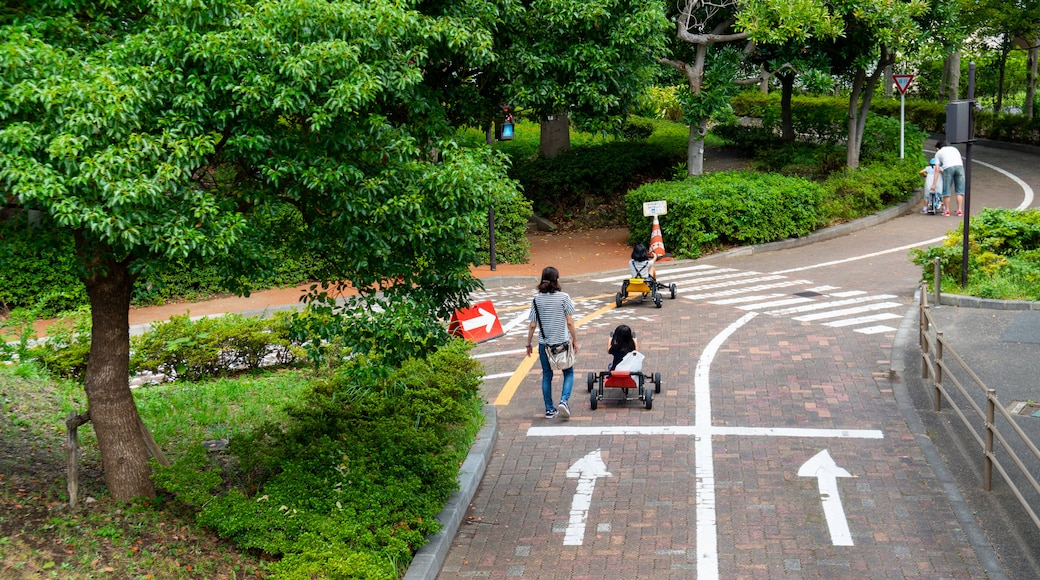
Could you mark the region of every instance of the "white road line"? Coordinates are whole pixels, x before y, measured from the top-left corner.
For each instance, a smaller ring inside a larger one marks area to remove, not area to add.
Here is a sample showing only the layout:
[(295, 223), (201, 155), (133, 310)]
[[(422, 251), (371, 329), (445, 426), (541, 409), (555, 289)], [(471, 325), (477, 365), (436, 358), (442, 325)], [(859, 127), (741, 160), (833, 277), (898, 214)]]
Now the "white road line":
[(890, 308), (903, 307), (903, 305), (895, 302), (882, 302), (880, 303), (870, 304), (853, 308), (848, 308), (794, 317), (792, 319), (798, 321), (812, 321), (833, 318)]
[(756, 295), (725, 299), (714, 301), (710, 301), (709, 303), (717, 305), (729, 305), (760, 301), (767, 300), (784, 296), (786, 294), (768, 294), (764, 295)]
[(703, 290), (719, 288), (731, 287), (749, 283), (763, 282), (777, 280), (781, 280), (787, 278), (786, 276), (776, 275), (771, 275), (754, 278), (738, 280), (734, 280), (712, 284), (705, 284), (678, 288), (678, 292), (685, 292), (697, 290)]
[(759, 285), (716, 292), (682, 296), (687, 299), (692, 300), (711, 298), (718, 298), (737, 295), (752, 292), (803, 285), (811, 283), (810, 281), (804, 280), (797, 280), (771, 284)]
[(854, 329), (854, 331), (860, 333), (869, 335), (882, 333), (887, 332), (894, 332), (898, 329), (888, 326), (884, 325), (878, 325), (874, 326)]
[(487, 358), (501, 356), (505, 356), (519, 354), (526, 354), (526, 349), (516, 349), (518, 350), (499, 351), (474, 355), (470, 358), (476, 359)]
[(988, 163), (972, 159), (973, 162), (994, 170), (1004, 175), (1019, 185), (1023, 190), (1024, 195), (1022, 203), (1015, 209), (1022, 210), (1027, 209), (1033, 203), (1034, 195), (1032, 188), (1025, 182), (1013, 174), (1003, 169)]
[(555, 426), (533, 427), (528, 429), (527, 436), (548, 437), (583, 436), (654, 435), (697, 436), (701, 435), (740, 436), (765, 436), (803, 438), (877, 439), (884, 439), (883, 431), (872, 429), (850, 429), (759, 427), (697, 425), (679, 426)]
[(850, 290), (852, 291), (847, 291), (832, 293), (828, 295), (830, 296), (840, 298), (845, 298), (847, 297), (860, 296), (868, 293), (862, 290)]
[(841, 327), (858, 325), (873, 322), (878, 322), (885, 320), (897, 319), (902, 318), (902, 315), (891, 313), (881, 313), (874, 315), (840, 320), (831, 322), (823, 323), (824, 326), (833, 327)]
[(890, 300), (898, 297), (894, 295), (881, 294), (881, 295), (870, 296), (831, 301), (818, 301), (811, 305), (770, 311), (766, 312), (766, 314), (777, 316), (783, 316), (805, 312), (834, 308), (856, 304), (862, 304), (880, 300)]
[(490, 375), (484, 375), (483, 380), (506, 378), (511, 377), (515, 372), (509, 372), (507, 373), (501, 373)]
[(507, 323), (503, 328), (503, 332), (507, 333), (522, 324), (527, 323), (530, 311), (529, 308), (522, 313), (518, 315)]
[(854, 257), (811, 265), (772, 272), (774, 274), (786, 274), (851, 262), (883, 255), (895, 252), (904, 251), (920, 246), (935, 244), (945, 239), (945, 237), (938, 237), (907, 245)]
[[(713, 580), (719, 578), (717, 522), (716, 517), (715, 479), (712, 435), (704, 433), (695, 436), (695, 481), (697, 578), (701, 580)], [(712, 361), (723, 344), (733, 333), (757, 316), (755, 313), (748, 313), (730, 325), (711, 340), (704, 350), (696, 366), (694, 381), (695, 403), (695, 425), (707, 427), (712, 425), (710, 381), (710, 369)]]
[(783, 306), (795, 304), (803, 304), (807, 302), (813, 302), (814, 298), (802, 297), (795, 298), (791, 298), (744, 305), (737, 306), (736, 308), (744, 310), (751, 310), (760, 311), (767, 308), (772, 308), (778, 306)]

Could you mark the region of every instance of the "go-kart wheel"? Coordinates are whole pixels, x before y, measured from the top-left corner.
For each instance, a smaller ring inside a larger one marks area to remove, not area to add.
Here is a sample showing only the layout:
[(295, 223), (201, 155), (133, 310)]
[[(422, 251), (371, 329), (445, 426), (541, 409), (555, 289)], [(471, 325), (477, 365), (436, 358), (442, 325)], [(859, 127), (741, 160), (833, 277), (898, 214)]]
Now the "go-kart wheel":
[(654, 294), (653, 296), (653, 300), (656, 307), (657, 308), (661, 308), (662, 306), (663, 301), (660, 295), (658, 294)]
[(593, 411), (597, 409), (598, 405), (598, 391), (591, 391), (590, 400), (590, 406)]
[(615, 297), (615, 301), (616, 307), (620, 308), (622, 306), (624, 297), (622, 293), (618, 292)]
[(644, 388), (644, 400), (646, 409), (648, 410), (652, 409), (653, 395), (653, 390), (649, 388)]
[(670, 293), (670, 297), (671, 299), (675, 299), (677, 294), (677, 287), (674, 283), (669, 286)]
[(592, 392), (596, 379), (596, 375), (592, 372), (588, 372), (587, 377), (587, 382), (588, 392)]
[(628, 399), (629, 389), (627, 388), (623, 388), (622, 391), (622, 395), (623, 395), (622, 399), (622, 403), (627, 403)]
[(656, 372), (653, 376), (653, 380), (655, 387), (654, 389), (655, 393), (660, 393), (661, 389), (661, 372)]

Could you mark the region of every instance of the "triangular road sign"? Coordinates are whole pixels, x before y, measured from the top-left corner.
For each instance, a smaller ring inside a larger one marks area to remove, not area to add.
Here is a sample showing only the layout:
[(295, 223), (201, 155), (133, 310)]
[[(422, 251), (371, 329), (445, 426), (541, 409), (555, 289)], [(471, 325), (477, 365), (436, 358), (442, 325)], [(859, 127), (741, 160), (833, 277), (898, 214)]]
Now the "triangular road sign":
[(914, 75), (910, 74), (894, 74), (892, 77), (895, 83), (900, 94), (904, 94), (907, 90), (914, 78)]

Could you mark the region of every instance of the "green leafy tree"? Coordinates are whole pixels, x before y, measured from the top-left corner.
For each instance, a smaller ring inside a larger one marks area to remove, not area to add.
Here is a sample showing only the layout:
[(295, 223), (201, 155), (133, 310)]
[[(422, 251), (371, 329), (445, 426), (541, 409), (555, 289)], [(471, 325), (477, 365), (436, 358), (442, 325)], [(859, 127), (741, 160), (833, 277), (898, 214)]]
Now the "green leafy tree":
[(656, 65), (652, 56), (664, 42), (669, 27), (659, 0), (522, 0), (507, 15), (509, 26), (502, 30), (501, 60), (498, 69), (501, 75), (503, 97), (542, 123), (541, 154), (551, 157), (569, 148), (568, 122), (586, 130), (617, 130), (652, 80)]
[(454, 124), (475, 114), (463, 101), (474, 92), (476, 72), (493, 62), (497, 5), (481, 0), (434, 1), (404, 0), (165, 0), (37, 0), (9, 3), (0, 13), (0, 187), (21, 206), (43, 211), (50, 226), (73, 232), (76, 255), (91, 305), (92, 337), (85, 387), (110, 493), (118, 499), (154, 495), (138, 416), (128, 384), (128, 307), (133, 284), (143, 273), (180, 260), (217, 263), (242, 292), (251, 276), (268, 269), (277, 256), (265, 255), (255, 218), (292, 208), (305, 226), (296, 244), (324, 258), (323, 279), (348, 281), (364, 295), (406, 300), (431, 317), (448, 312), (477, 285), (467, 271), (478, 252), (471, 231), (486, 218), (489, 199), (517, 193), (501, 162), (486, 149), (464, 149), (453, 142)]
[[(884, 76), (885, 69), (892, 64), (899, 53), (920, 44), (923, 30), (920, 20), (926, 15), (928, 7), (924, 0), (894, 0), (883, 2), (872, 0), (805, 0), (785, 10), (777, 10), (771, 0), (743, 2), (739, 11), (737, 28), (746, 31), (752, 39), (764, 44), (775, 44), (797, 39), (808, 50), (822, 54), (828, 61), (832, 74), (846, 78), (849, 84), (848, 133), (846, 166), (858, 168), (864, 130), (872, 98)], [(805, 16), (799, 25), (797, 13)]]
[[(778, 44), (803, 39), (812, 34), (824, 36), (835, 34), (838, 29), (834, 19), (819, 0), (791, 0), (783, 2), (768, 0), (683, 0), (670, 15), (676, 26), (676, 42), (670, 46), (670, 54), (658, 59), (661, 63), (677, 70), (684, 75), (690, 95), (685, 103), (684, 118), (690, 125), (687, 159), (687, 169), (689, 176), (703, 173), (704, 138), (711, 118), (727, 107), (728, 97), (734, 89), (739, 63), (755, 50), (756, 43)], [(742, 45), (742, 52), (731, 51), (726, 55), (716, 58), (710, 50), (718, 45)], [(721, 68), (712, 71), (713, 65)]]

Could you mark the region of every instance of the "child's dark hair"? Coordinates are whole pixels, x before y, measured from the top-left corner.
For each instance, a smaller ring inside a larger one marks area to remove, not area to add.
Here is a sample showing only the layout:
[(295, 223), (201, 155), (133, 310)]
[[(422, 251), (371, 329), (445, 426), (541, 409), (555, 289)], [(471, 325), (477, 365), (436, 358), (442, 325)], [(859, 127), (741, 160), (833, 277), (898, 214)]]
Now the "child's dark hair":
[(611, 337), (611, 346), (621, 346), (622, 350), (628, 352), (636, 349), (634, 335), (630, 327), (622, 324), (616, 327)]
[(632, 260), (637, 261), (646, 261), (650, 259), (646, 246), (642, 244), (637, 244), (634, 248), (631, 257)]

